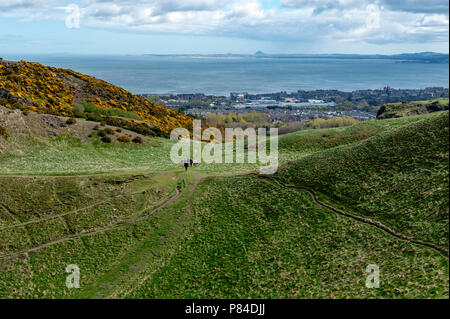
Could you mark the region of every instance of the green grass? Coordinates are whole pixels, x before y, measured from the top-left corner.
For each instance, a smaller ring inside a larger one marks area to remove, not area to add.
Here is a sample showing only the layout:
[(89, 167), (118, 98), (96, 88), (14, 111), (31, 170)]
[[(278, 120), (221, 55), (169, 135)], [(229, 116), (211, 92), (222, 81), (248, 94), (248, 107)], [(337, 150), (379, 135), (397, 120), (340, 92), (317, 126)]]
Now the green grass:
[[(337, 214), (318, 205), (307, 192), (298, 189), (286, 188), (250, 173), (258, 169), (258, 164), (203, 164), (184, 173), (180, 165), (171, 162), (169, 156), (173, 142), (162, 138), (152, 138), (142, 145), (122, 143), (102, 144), (95, 138), (87, 143), (69, 136), (52, 139), (11, 135), (6, 142), (11, 146), (0, 156), (0, 190), (0, 217), (0, 298), (322, 298), (449, 298), (448, 259), (432, 249), (397, 238), (375, 227)], [(402, 234), (434, 244), (448, 251), (448, 174), (449, 170), (448, 111), (420, 116), (363, 122), (350, 127), (302, 131), (280, 136), (279, 147), (280, 168), (275, 177), (289, 184), (311, 187), (319, 194), (319, 199), (346, 212), (379, 222)], [(67, 264), (78, 264), (81, 272), (81, 288), (68, 290), (65, 286)], [(380, 289), (365, 288), (365, 267), (376, 263), (380, 268)]]
[[(4, 177), (0, 179), (2, 189), (8, 184), (9, 194), (2, 194), (0, 211), (8, 218), (3, 218), (0, 227), (0, 271), (2, 280), (0, 282), (0, 296), (5, 297), (31, 298), (36, 297), (68, 297), (69, 291), (65, 286), (65, 265), (70, 264), (78, 264), (82, 270), (82, 283), (86, 285), (99, 274), (103, 274), (123, 254), (130, 251), (143, 237), (160, 239), (160, 235), (165, 233), (164, 229), (159, 229), (160, 217), (156, 216), (135, 225), (127, 225), (123, 223), (135, 217), (143, 216), (162, 204), (169, 196), (173, 196), (175, 186), (179, 179), (174, 173), (161, 175), (133, 175), (77, 177), (44, 177), (35, 182), (33, 177)], [(68, 236), (79, 235), (105, 228), (112, 225), (122, 226), (91, 236), (79, 237), (46, 247), (25, 257), (7, 257), (12, 254), (30, 249)], [(173, 220), (168, 224), (175, 225)], [(24, 290), (22, 285), (29, 287)], [(171, 216), (164, 215), (163, 219)]]
[[(149, 138), (149, 142), (143, 145), (116, 143), (109, 145), (102, 143), (94, 136), (91, 142), (83, 142), (71, 136), (63, 136), (55, 139), (36, 137), (16, 137), (9, 138), (14, 146), (0, 155), (0, 174), (23, 175), (66, 175), (145, 171), (159, 172), (171, 170), (180, 170), (182, 163), (174, 164), (170, 159), (170, 150), (174, 142), (163, 138)], [(286, 163), (303, 157), (312, 153), (366, 139), (383, 131), (402, 126), (418, 121), (421, 117), (410, 117), (405, 118), (363, 122), (349, 127), (301, 131), (279, 136), (279, 163)], [(195, 170), (210, 173), (221, 172), (236, 173), (252, 171), (258, 168), (259, 164), (239, 163), (213, 163), (209, 164), (203, 163)]]
[(83, 102), (74, 106), (74, 112), (77, 117), (82, 117), (86, 113), (91, 113), (100, 114), (104, 116), (114, 116), (128, 118), (128, 119), (143, 120), (138, 114), (132, 112), (117, 108), (102, 108), (98, 107), (95, 103), (89, 102)]
[(449, 183), (448, 175), (449, 169), (448, 112), (432, 113), (411, 125), (387, 131), (361, 142), (340, 147), (317, 153), (290, 164), (279, 170), (278, 177), (291, 184), (307, 186), (322, 194), (329, 202), (368, 218), (382, 223), (409, 236), (429, 242), (448, 251), (449, 223), (448, 207), (449, 203), (448, 193)]
[[(164, 267), (158, 270), (147, 280), (134, 286), (131, 292), (119, 297), (148, 298), (366, 298), (370, 297), (399, 298), (442, 297), (448, 295), (448, 277), (442, 270), (447, 262), (441, 255), (396, 239), (367, 225), (336, 215), (317, 206), (306, 192), (289, 190), (267, 184), (257, 177), (246, 177), (209, 178), (196, 193), (197, 198), (193, 204), (194, 212), (193, 220), (186, 239), (178, 245), (177, 251)], [(380, 289), (369, 289), (365, 287), (365, 267), (369, 264), (379, 264), (382, 273)]]
[[(402, 117), (412, 115), (423, 114), (436, 111), (448, 110), (449, 100), (448, 98), (440, 98), (434, 99), (421, 101), (417, 101), (393, 103), (388, 103), (382, 106), (380, 110), (383, 111), (380, 118)], [(437, 103), (433, 109), (432, 104), (434, 104)]]

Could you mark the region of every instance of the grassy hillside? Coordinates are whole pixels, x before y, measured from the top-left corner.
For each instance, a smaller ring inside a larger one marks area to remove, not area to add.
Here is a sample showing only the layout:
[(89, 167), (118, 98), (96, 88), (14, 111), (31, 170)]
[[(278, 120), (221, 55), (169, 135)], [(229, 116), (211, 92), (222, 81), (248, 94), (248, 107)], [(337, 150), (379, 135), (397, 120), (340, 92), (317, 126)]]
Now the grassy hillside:
[[(163, 138), (153, 138), (142, 145), (133, 145), (133, 143), (119, 143), (105, 144), (100, 142), (96, 136), (86, 141), (68, 132), (56, 138), (13, 134), (8, 139), (0, 138), (0, 147), (4, 150), (0, 157), (0, 174), (73, 174), (88, 174), (114, 172), (137, 171), (141, 170), (157, 172), (171, 170), (178, 170), (181, 165), (172, 163), (170, 159), (170, 152), (173, 142)], [(294, 133), (279, 136), (279, 164), (287, 163), (316, 152), (363, 140), (387, 130), (410, 124), (421, 119), (421, 117), (406, 117), (379, 121), (367, 121), (348, 127), (299, 131)], [(203, 163), (197, 170), (211, 173), (224, 172), (232, 173), (253, 171), (257, 169), (258, 165), (245, 163), (237, 164), (209, 164)]]
[[(445, 258), (434, 252), (394, 238), (369, 226), (332, 213), (316, 205), (306, 192), (283, 188), (253, 176), (207, 179), (195, 193), (197, 197), (193, 205), (192, 225), (185, 240), (177, 246), (173, 257), (144, 282), (136, 282), (121, 297), (150, 298), (356, 298), (380, 297), (385, 298), (443, 297), (448, 295), (448, 275)], [(382, 285), (380, 289), (366, 289), (365, 284), (365, 267), (372, 263), (378, 264), (382, 270)]]
[(438, 111), (449, 110), (449, 98), (442, 98), (440, 99), (429, 100), (423, 101), (418, 101), (395, 103), (389, 103), (384, 105), (379, 108), (377, 115), (377, 119), (395, 118), (398, 117), (408, 116), (424, 114)]
[(120, 175), (101, 177), (44, 177), (37, 180), (32, 177), (21, 177), (1, 178), (0, 187), (9, 189), (8, 193), (3, 192), (0, 196), (0, 271), (1, 275), (0, 292), (1, 297), (31, 298), (44, 297), (70, 297), (69, 291), (65, 286), (65, 275), (64, 270), (67, 264), (78, 264), (82, 270), (82, 282), (85, 287), (90, 283), (94, 284), (98, 276), (107, 272), (112, 267), (116, 272), (117, 261), (125, 254), (135, 254), (139, 252), (137, 248), (144, 239), (151, 242), (151, 249), (145, 252), (158, 251), (158, 241), (164, 242), (169, 230), (177, 225), (178, 215), (158, 215), (158, 211), (162, 209), (183, 192), (190, 183), (178, 178), (176, 174), (162, 175)]
[(449, 183), (448, 177), (449, 169), (449, 113), (447, 111), (424, 116), (421, 120), (406, 126), (384, 132), (362, 142), (340, 147), (317, 153), (290, 164), (279, 170), (277, 177), (290, 184), (307, 186), (320, 193), (320, 196), (344, 209), (348, 209), (357, 214), (382, 223), (409, 236), (430, 242), (448, 251), (449, 225), (448, 207), (449, 203), (448, 193)]
[[(2, 186), (8, 185), (14, 197), (1, 198), (2, 206), (0, 273), (0, 296), (5, 297), (70, 297), (75, 298), (98, 297), (172, 298), (214, 297), (346, 298), (352, 297), (411, 298), (448, 297), (448, 261), (436, 252), (395, 238), (372, 227), (332, 213), (315, 204), (306, 192), (287, 189), (255, 176), (207, 178), (194, 189), (198, 176), (190, 174), (127, 175), (102, 177), (46, 177), (30, 185), (28, 177), (2, 179)], [(365, 267), (373, 262), (382, 268), (382, 284), (380, 289), (365, 289)], [(81, 268), (81, 288), (69, 290), (65, 286), (65, 265), (74, 263)], [(181, 192), (178, 198), (174, 187)]]
[[(79, 105), (86, 107), (86, 103), (98, 108), (116, 110), (109, 114), (121, 116), (123, 112), (131, 112), (156, 128), (156, 132), (160, 135), (168, 135), (173, 128), (180, 127), (191, 127), (193, 122), (190, 118), (175, 111), (156, 104), (135, 95), (123, 89), (98, 79), (66, 69), (56, 68), (42, 65), (38, 63), (22, 61), (18, 62), (0, 62), (0, 104), (10, 108), (17, 108), (65, 116), (71, 116), (82, 115)], [(104, 114), (98, 114), (97, 119), (112, 120)]]
[[(274, 178), (263, 178), (254, 173), (257, 164), (203, 164), (186, 172), (170, 161), (169, 152), (173, 142), (159, 137), (149, 138), (142, 144), (112, 142), (108, 144), (98, 142), (98, 137), (84, 139), (72, 134), (62, 134), (55, 138), (21, 133), (8, 125), (9, 137), (0, 136), (0, 190), (0, 213), (0, 297), (33, 298), (193, 298), (197, 297), (248, 298), (449, 298), (449, 259), (435, 249), (410, 241), (409, 237), (433, 244), (448, 253), (448, 174), (449, 170), (448, 115), (447, 111), (417, 116), (362, 122), (350, 127), (302, 131), (281, 136), (279, 143), (280, 169)], [(381, 269), (381, 286), (377, 289), (365, 288), (365, 267), (376, 263)], [(68, 290), (65, 285), (68, 264), (78, 264), (81, 274), (81, 288)], [(322, 206), (304, 189), (285, 187), (277, 181), (296, 186), (305, 186), (317, 193), (320, 201), (363, 219), (351, 218)], [(373, 221), (409, 238), (400, 238), (363, 220)]]

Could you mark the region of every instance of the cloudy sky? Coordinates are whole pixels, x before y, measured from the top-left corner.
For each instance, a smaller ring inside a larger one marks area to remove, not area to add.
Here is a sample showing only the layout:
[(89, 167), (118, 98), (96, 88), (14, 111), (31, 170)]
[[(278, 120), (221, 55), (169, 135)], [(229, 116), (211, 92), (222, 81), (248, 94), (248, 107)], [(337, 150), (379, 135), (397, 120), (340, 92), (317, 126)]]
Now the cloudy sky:
[(389, 53), (432, 51), (448, 53), (449, 31), (448, 0), (246, 0), (80, 0), (76, 1), (44, 0), (0, 0), (0, 53), (71, 53), (110, 53), (114, 54), (171, 53), (253, 53), (258, 50), (270, 53)]

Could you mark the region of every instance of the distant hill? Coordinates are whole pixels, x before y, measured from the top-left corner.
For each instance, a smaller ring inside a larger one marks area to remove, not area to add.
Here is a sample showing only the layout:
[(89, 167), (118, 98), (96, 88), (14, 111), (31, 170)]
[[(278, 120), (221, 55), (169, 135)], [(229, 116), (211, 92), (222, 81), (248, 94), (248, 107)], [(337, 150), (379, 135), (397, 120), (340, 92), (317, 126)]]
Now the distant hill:
[(438, 111), (449, 110), (449, 99), (441, 98), (443, 99), (438, 99), (423, 101), (416, 101), (396, 103), (389, 103), (382, 105), (378, 111), (377, 115), (377, 119), (381, 119), (392, 118), (415, 115), (424, 114)]
[(272, 54), (258, 51), (254, 54), (235, 54), (231, 53), (223, 54), (158, 54), (160, 55), (152, 54), (147, 54), (151, 56), (197, 56), (220, 57), (248, 57), (263, 58), (261, 57), (270, 58), (297, 58), (299, 59), (304, 58), (353, 59), (385, 59), (396, 60), (400, 63), (449, 63), (449, 54), (430, 52), (406, 53), (389, 55), (375, 54), (340, 54), (336, 53), (324, 54), (313, 54), (291, 53), (287, 54), (279, 53)]
[[(102, 80), (67, 69), (56, 68), (26, 61), (14, 62), (0, 59), (0, 105), (14, 109), (19, 109), (64, 116), (84, 116), (88, 114), (82, 110), (87, 106), (98, 111), (90, 114), (95, 113), (97, 117), (89, 119), (95, 120), (112, 119), (106, 115), (116, 115), (121, 116), (128, 113), (135, 113), (131, 118), (141, 119), (141, 126), (146, 126), (153, 131), (155, 135), (167, 136), (174, 127), (192, 127), (192, 119), (174, 110), (169, 109), (151, 102), (142, 97), (137, 96), (121, 88), (108, 83)], [(102, 112), (103, 109), (114, 111)], [(118, 123), (110, 123), (114, 125)]]

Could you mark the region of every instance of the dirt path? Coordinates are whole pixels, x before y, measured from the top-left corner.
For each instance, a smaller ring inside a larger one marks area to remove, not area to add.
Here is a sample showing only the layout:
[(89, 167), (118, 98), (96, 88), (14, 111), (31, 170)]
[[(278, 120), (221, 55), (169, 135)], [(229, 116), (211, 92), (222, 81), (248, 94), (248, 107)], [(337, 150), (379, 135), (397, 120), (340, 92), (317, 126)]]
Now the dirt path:
[(294, 188), (303, 190), (309, 193), (313, 199), (315, 203), (321, 206), (338, 214), (358, 221), (375, 227), (399, 239), (410, 242), (414, 244), (420, 245), (434, 250), (449, 260), (449, 256), (448, 252), (438, 247), (433, 244), (412, 238), (399, 233), (384, 225), (380, 223), (358, 216), (347, 213), (339, 209), (324, 203), (319, 200), (317, 194), (311, 189), (307, 187), (302, 186), (292, 185), (285, 184), (275, 178), (260, 175), (262, 177), (268, 179), (276, 183), (282, 187), (289, 188)]
[[(2, 227), (0, 227), (0, 230), (4, 230), (28, 225), (47, 221), (55, 219), (80, 212), (81, 211), (98, 206), (107, 202), (111, 201), (113, 199), (108, 199), (83, 207), (79, 208), (60, 214), (42, 218), (29, 220), (29, 221), (17, 223)], [(117, 195), (120, 196), (125, 196), (123, 195)], [(0, 205), (2, 205), (1, 202)]]
[[(82, 207), (68, 211), (67, 212), (55, 215), (51, 215), (51, 216), (34, 219), (29, 220), (25, 222), (20, 222), (1, 227), (0, 226), (0, 230), (4, 230), (13, 228), (18, 227), (26, 226), (32, 224), (39, 223), (55, 219), (69, 215), (78, 213), (91, 208), (107, 203), (113, 200), (115, 198), (109, 198), (104, 200)], [(115, 197), (124, 196), (131, 196), (136, 195), (141, 193), (141, 190), (136, 192), (132, 192), (128, 194), (119, 194)], [(4, 207), (10, 213), (15, 215), (7, 206), (0, 202), (0, 206)], [(55, 198), (59, 201), (59, 200), (55, 194)]]
[[(142, 220), (149, 218), (157, 212), (166, 207), (172, 204), (181, 194), (181, 193), (178, 187), (175, 187), (175, 194), (173, 195), (166, 201), (159, 206), (148, 213), (144, 215), (133, 218), (130, 220), (121, 222), (99, 229), (93, 231), (80, 234), (76, 234), (58, 239), (41, 245), (8, 255), (0, 256), (0, 259), (3, 259), (3, 263), (4, 262), (21, 255), (26, 254), (30, 252), (34, 252), (47, 247), (63, 242), (83, 237), (91, 236), (121, 227), (134, 224)], [(188, 197), (191, 197), (200, 182), (201, 178), (197, 178), (194, 182), (189, 192)]]
[(175, 194), (166, 201), (161, 205), (150, 212), (146, 214), (132, 219), (127, 221), (123, 221), (106, 227), (89, 232), (67, 236), (41, 245), (8, 255), (0, 256), (0, 259), (4, 259), (4, 261), (17, 257), (17, 256), (31, 252), (34, 252), (47, 247), (63, 242), (83, 237), (91, 236), (97, 234), (110, 230), (125, 226), (134, 224), (142, 220), (149, 218), (157, 212), (173, 203), (181, 194), (178, 188), (175, 188)]
[[(127, 273), (117, 278), (113, 281), (109, 281), (107, 286), (93, 295), (94, 298), (99, 299), (116, 299), (125, 296), (135, 289), (136, 289), (137, 282), (143, 282), (146, 280), (162, 267), (164, 263), (161, 263), (149, 273), (145, 273), (148, 266), (148, 255), (144, 255), (139, 258), (139, 261), (132, 266), (133, 268), (132, 274)], [(185, 196), (186, 202), (192, 202), (192, 196), (196, 189), (202, 178), (195, 178), (193, 183), (189, 190), (189, 193)], [(162, 241), (161, 245), (170, 240), (170, 237), (166, 237), (162, 237)], [(186, 212), (190, 212), (190, 206), (186, 205), (184, 209)], [(121, 273), (116, 271), (112, 273)]]

